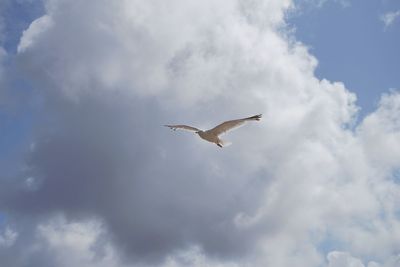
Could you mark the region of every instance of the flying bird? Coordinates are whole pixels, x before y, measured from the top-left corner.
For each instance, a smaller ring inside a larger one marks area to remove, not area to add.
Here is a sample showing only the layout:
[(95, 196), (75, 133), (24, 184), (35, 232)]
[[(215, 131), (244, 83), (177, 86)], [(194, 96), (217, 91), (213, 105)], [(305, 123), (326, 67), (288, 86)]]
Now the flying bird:
[(227, 143), (220, 139), (219, 136), (233, 129), (240, 127), (248, 121), (258, 121), (262, 118), (262, 114), (257, 115), (241, 119), (232, 120), (226, 121), (222, 123), (211, 129), (204, 131), (194, 127), (185, 125), (163, 125), (175, 131), (175, 130), (180, 129), (188, 131), (194, 132), (199, 135), (199, 137), (209, 142), (214, 143), (218, 146), (222, 148), (222, 147), (227, 145)]

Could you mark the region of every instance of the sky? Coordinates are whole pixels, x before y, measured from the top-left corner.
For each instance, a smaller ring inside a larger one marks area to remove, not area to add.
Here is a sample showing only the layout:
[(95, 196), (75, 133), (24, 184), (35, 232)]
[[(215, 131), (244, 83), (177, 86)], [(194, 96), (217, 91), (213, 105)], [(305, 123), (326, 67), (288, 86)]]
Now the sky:
[(361, 108), (360, 115), (362, 117), (373, 111), (379, 102), (381, 94), (391, 88), (398, 88), (400, 77), (397, 71), (400, 67), (400, 53), (398, 49), (400, 45), (400, 17), (400, 1), (381, 1), (377, 0), (369, 1), (353, 0), (351, 1), (326, 1), (318, 7), (312, 4), (304, 5), (302, 11), (290, 18), (289, 22), (296, 30), (296, 38), (309, 47), (312, 54), (317, 57), (319, 64), (315, 73), (318, 78), (326, 78), (330, 80), (344, 82), (348, 89), (357, 94), (357, 105)]
[[(146, 267), (213, 266), (396, 267), (400, 266), (400, 103), (399, 82), (400, 4), (394, 0), (220, 0), (189, 1), (135, 0), (0, 0), (0, 265), (12, 267), (65, 266)], [(211, 128), (221, 121), (253, 115), (263, 113), (262, 120), (223, 136), (233, 144), (222, 149), (189, 133), (169, 130), (163, 124), (184, 123), (203, 129)]]

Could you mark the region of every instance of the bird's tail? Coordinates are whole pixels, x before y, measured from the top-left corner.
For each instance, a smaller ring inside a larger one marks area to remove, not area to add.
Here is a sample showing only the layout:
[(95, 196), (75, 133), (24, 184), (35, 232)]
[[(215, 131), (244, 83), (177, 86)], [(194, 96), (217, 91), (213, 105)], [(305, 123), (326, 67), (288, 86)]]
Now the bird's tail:
[(233, 143), (229, 141), (225, 141), (220, 139), (219, 144), (223, 146), (221, 147), (226, 147), (231, 145)]
[(261, 119), (262, 115), (263, 114), (257, 114), (259, 115), (255, 115), (250, 117), (245, 118), (245, 120), (254, 120), (259, 121)]

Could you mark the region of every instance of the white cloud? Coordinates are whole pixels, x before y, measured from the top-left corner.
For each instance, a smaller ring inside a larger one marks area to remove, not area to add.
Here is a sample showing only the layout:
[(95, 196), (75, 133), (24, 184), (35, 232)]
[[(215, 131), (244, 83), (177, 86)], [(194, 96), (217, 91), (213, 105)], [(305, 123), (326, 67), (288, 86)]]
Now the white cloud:
[(10, 228), (9, 226), (6, 226), (0, 234), (0, 247), (2, 246), (7, 247), (11, 247), (15, 242), (18, 236), (18, 233)]
[(378, 108), (376, 112), (366, 117), (363, 123), (359, 128), (359, 134), (364, 144), (367, 154), (370, 158), (371, 164), (374, 164), (377, 168), (385, 170), (391, 170), (399, 167), (400, 163), (400, 120), (398, 116), (400, 112), (400, 94), (394, 90), (391, 94), (387, 94), (383, 95)]
[(53, 257), (56, 266), (103, 266), (108, 267), (119, 266), (123, 266), (116, 258), (116, 251), (108, 244), (104, 244), (98, 243), (104, 230), (99, 222), (94, 219), (81, 222), (67, 222), (64, 217), (56, 216), (46, 223), (41, 224), (37, 228), (37, 235), (38, 241), (35, 250), (46, 251)]
[(352, 257), (349, 253), (334, 251), (335, 252), (330, 252), (327, 257), (329, 262), (329, 266), (327, 267), (365, 267), (365, 265), (358, 259), (354, 257)]
[[(399, 166), (399, 94), (394, 91), (382, 97), (379, 108), (353, 129), (349, 128), (357, 114), (356, 97), (342, 83), (319, 80), (314, 76), (317, 61), (304, 46), (281, 33), (285, 12), (294, 5), (291, 1), (270, 0), (260, 1), (169, 1), (90, 1), (48, 0), (46, 15), (32, 23), (22, 36), (18, 52), (18, 60), (24, 68), (20, 73), (30, 78), (45, 99), (45, 120), (40, 126), (42, 135), (34, 140), (35, 148), (27, 155), (29, 173), (7, 185), (0, 194), (10, 214), (25, 214), (40, 242), (40, 248), (47, 253), (31, 253), (26, 259), (49, 258), (56, 262), (56, 266), (93, 266), (97, 255), (92, 249), (95, 243), (107, 248), (100, 264), (112, 266), (126, 261), (133, 265), (168, 266), (336, 266), (343, 261), (353, 267), (373, 257), (376, 264), (385, 264), (399, 254), (399, 185), (391, 175)], [(229, 136), (234, 144), (225, 150), (218, 150), (188, 135), (174, 135), (159, 126), (171, 122), (184, 122), (208, 126), (220, 120), (263, 112), (264, 120)], [(41, 177), (40, 186), (34, 190), (26, 190), (27, 177)], [(55, 212), (64, 213), (69, 219), (45, 220)], [(320, 245), (325, 242), (332, 243), (336, 252), (326, 251)], [(102, 225), (87, 219), (92, 216), (102, 219)], [(28, 234), (24, 235), (27, 244), (36, 243)]]
[(384, 23), (385, 29), (392, 25), (400, 15), (400, 10), (392, 12), (388, 12), (380, 16), (381, 21)]
[(52, 22), (50, 17), (46, 15), (43, 16), (37, 19), (30, 24), (29, 28), (22, 33), (21, 39), (17, 49), (18, 53), (25, 52), (23, 51), (34, 43), (36, 38), (40, 38), (40, 35), (51, 27)]
[(235, 263), (222, 263), (217, 260), (209, 259), (204, 255), (198, 247), (193, 247), (183, 251), (181, 251), (172, 256), (168, 257), (162, 267), (183, 267), (187, 266), (200, 267), (238, 267), (242, 265)]
[(368, 264), (364, 265), (361, 260), (357, 258), (346, 252), (333, 251), (328, 254), (327, 258), (329, 263), (328, 267), (397, 267), (400, 262), (400, 257), (396, 256), (386, 259), (384, 263), (381, 264), (373, 261), (368, 262)]

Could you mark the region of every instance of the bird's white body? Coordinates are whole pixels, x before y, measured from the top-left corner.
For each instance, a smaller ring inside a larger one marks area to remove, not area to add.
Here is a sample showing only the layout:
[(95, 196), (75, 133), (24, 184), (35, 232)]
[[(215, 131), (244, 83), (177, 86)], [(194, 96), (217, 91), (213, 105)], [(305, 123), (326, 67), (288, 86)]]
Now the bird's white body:
[(164, 125), (167, 127), (171, 128), (172, 130), (181, 129), (194, 132), (198, 134), (200, 138), (201, 138), (209, 142), (214, 143), (220, 147), (223, 147), (227, 143), (219, 138), (220, 135), (229, 131), (242, 125), (248, 121), (260, 121), (262, 114), (257, 115), (241, 119), (226, 121), (207, 131), (203, 131), (197, 128), (191, 126), (185, 125)]
[(223, 146), (223, 141), (216, 135), (208, 131), (199, 131), (197, 132), (196, 132), (200, 137), (201, 138), (209, 142), (214, 143), (221, 147)]

